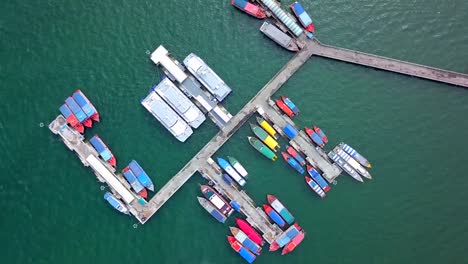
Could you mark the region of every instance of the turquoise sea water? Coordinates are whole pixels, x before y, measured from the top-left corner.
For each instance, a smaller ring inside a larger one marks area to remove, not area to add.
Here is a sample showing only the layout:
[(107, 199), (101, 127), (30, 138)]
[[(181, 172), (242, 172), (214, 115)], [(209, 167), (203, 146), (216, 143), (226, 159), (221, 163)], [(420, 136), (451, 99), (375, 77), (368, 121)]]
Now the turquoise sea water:
[[(226, 239), (232, 219), (225, 225), (218, 224), (197, 203), (199, 175), (195, 175), (147, 224), (134, 226), (136, 219), (120, 215), (106, 204), (96, 178), (47, 128), (65, 97), (79, 87), (88, 95), (101, 113), (102, 121), (85, 134), (89, 137), (97, 132), (116, 155), (120, 169), (132, 159), (137, 159), (160, 187), (188, 161), (218, 130), (209, 120), (184, 144), (178, 142), (137, 102), (160, 77), (147, 54), (162, 43), (179, 61), (192, 52), (203, 58), (235, 91), (224, 104), (234, 114), (293, 56), (264, 37), (258, 30), (262, 22), (246, 15), (231, 7), (228, 0), (127, 1), (25, 1), (5, 0), (0, 11), (0, 159), (1, 176), (0, 187), (0, 255), (4, 263), (242, 263), (241, 258), (229, 248)], [(316, 123), (328, 134), (331, 145), (345, 140), (366, 155), (375, 167), (370, 171), (375, 179), (360, 185), (343, 174), (325, 199), (320, 201), (299, 176), (280, 160), (272, 164), (248, 146), (245, 137), (250, 134), (248, 126), (242, 127), (216, 155), (233, 155), (243, 163), (251, 175), (246, 190), (258, 204), (266, 203), (266, 194), (272, 193), (282, 200), (308, 233), (305, 240), (292, 254), (285, 256), (265, 251), (255, 263), (467, 263), (468, 220), (467, 135), (468, 94), (466, 89), (314, 57), (278, 92), (287, 95), (301, 108), (302, 114), (294, 120), (300, 126)], [(314, 18), (318, 38), (325, 43), (462, 72), (468, 73), (468, 2), (459, 0), (395, 1), (322, 1), (304, 0), (304, 5)]]

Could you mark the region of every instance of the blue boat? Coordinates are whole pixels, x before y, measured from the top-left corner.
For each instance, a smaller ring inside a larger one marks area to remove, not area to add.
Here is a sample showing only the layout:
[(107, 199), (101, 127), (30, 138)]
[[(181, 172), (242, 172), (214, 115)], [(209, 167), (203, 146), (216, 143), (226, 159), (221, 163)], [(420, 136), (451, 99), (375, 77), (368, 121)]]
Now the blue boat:
[(221, 168), (226, 171), (228, 175), (236, 181), (240, 186), (244, 186), (246, 183), (246, 182), (242, 176), (233, 168), (229, 162), (222, 158), (217, 158), (217, 162)]
[(283, 96), (281, 96), (281, 100), (293, 111), (294, 115), (298, 115), (300, 112), (300, 111), (296, 105), (287, 97)]
[(321, 187), (324, 192), (328, 192), (331, 188), (325, 180), (316, 169), (309, 165), (306, 166), (308, 173), (317, 184)]
[(154, 191), (154, 186), (150, 178), (149, 177), (139, 164), (134, 160), (132, 160), (129, 165), (129, 167), (138, 180), (143, 186), (152, 191)]
[(80, 107), (75, 101), (72, 97), (68, 97), (65, 101), (66, 104), (77, 118), (79, 122), (82, 122), (87, 119), (87, 116)]
[(197, 196), (198, 201), (200, 204), (206, 211), (210, 213), (210, 215), (218, 221), (222, 223), (226, 223), (225, 222), (227, 219), (228, 218), (217, 209), (206, 199), (202, 197), (199, 197)]
[(285, 161), (293, 168), (299, 173), (302, 175), (305, 172), (302, 166), (293, 158), (288, 154), (284, 152), (281, 152), (282, 155)]
[(92, 107), (80, 93), (75, 92), (72, 96), (73, 98), (83, 111), (86, 115), (86, 116), (90, 118), (94, 115), (95, 115), (96, 111), (94, 107)]
[(305, 11), (301, 4), (296, 1), (290, 5), (290, 7), (295, 15), (298, 19), (302, 26), (309, 32), (313, 33), (315, 29), (314, 26), (312, 19), (310, 17)]
[(265, 212), (278, 226), (283, 227), (287, 224), (286, 223), (283, 219), (273, 208), (268, 205), (264, 204), (263, 207), (265, 211)]
[(133, 173), (128, 166), (124, 168), (123, 173), (123, 174), (126, 179), (130, 184), (136, 193), (138, 193), (144, 189), (144, 187), (137, 179)]
[(252, 253), (246, 248), (238, 241), (237, 241), (235, 237), (231, 236), (227, 236), (229, 242), (233, 250), (234, 250), (245, 260), (249, 263), (251, 263), (256, 259), (256, 255)]
[(109, 204), (113, 207), (120, 212), (125, 214), (129, 214), (129, 211), (127, 207), (118, 199), (112, 194), (110, 192), (106, 192), (104, 196), (104, 199), (108, 201)]
[(99, 154), (105, 161), (109, 161), (113, 156), (109, 149), (106, 147), (97, 135), (94, 135), (89, 141)]
[(321, 137), (313, 130), (307, 127), (305, 127), (305, 131), (309, 136), (314, 143), (321, 147), (323, 147), (325, 144)]

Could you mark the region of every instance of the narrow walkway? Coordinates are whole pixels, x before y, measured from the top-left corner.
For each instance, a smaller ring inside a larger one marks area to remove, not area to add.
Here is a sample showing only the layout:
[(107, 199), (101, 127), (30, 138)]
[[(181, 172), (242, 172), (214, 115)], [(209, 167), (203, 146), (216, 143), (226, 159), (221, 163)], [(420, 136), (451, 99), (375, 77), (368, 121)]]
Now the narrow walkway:
[(422, 78), (464, 87), (468, 87), (468, 74), (459, 73), (427, 66), (393, 59), (352, 50), (326, 45), (321, 43), (317, 40), (314, 40), (312, 45), (314, 55), (316, 55), (333, 59), (380, 69), (399, 73)]

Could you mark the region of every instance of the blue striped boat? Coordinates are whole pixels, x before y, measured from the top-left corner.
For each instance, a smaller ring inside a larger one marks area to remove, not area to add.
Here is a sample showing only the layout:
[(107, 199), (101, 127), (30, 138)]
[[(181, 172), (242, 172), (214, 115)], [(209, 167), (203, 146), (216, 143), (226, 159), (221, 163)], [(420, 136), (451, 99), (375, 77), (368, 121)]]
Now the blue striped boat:
[(353, 148), (347, 144), (346, 144), (342, 142), (342, 143), (339, 144), (340, 147), (351, 156), (356, 159), (359, 163), (365, 167), (370, 168), (372, 167), (369, 161), (363, 156), (359, 153)]

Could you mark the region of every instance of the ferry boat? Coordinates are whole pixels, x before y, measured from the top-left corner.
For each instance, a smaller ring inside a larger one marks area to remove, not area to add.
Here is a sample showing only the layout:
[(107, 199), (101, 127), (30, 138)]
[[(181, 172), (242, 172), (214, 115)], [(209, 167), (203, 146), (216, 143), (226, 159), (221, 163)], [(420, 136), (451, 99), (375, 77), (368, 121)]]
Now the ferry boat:
[(369, 161), (363, 156), (350, 146), (342, 142), (342, 143), (339, 144), (340, 147), (351, 156), (356, 159), (359, 163), (365, 167), (370, 168), (372, 167)]
[(305, 236), (305, 232), (303, 231), (301, 231), (298, 235), (291, 240), (283, 249), (281, 255), (284, 255), (293, 251), (303, 240)]
[(299, 50), (299, 48), (295, 40), (279, 29), (276, 26), (265, 21), (260, 28), (260, 31), (266, 35), (268, 37), (287, 50), (295, 52)]
[(82, 109), (87, 116), (93, 120), (97, 122), (99, 122), (99, 114), (95, 107), (94, 106), (90, 101), (84, 94), (80, 89), (79, 89), (74, 92), (72, 96), (73, 98), (78, 104)]
[(84, 131), (84, 126), (80, 123), (76, 117), (69, 108), (66, 104), (64, 104), (58, 108), (61, 113), (65, 118), (70, 125), (80, 133), (83, 133)]
[(312, 141), (320, 147), (322, 148), (324, 147), (324, 143), (322, 139), (316, 132), (311, 129), (307, 127), (304, 128), (305, 131)]
[(116, 158), (107, 146), (97, 134), (96, 135), (92, 137), (89, 141), (102, 158), (103, 160), (107, 162), (114, 167), (116, 167)]
[(129, 214), (129, 210), (128, 209), (119, 199), (109, 192), (106, 192), (104, 196), (104, 199), (108, 201), (108, 202), (112, 207), (120, 212), (125, 214)]
[(218, 221), (224, 224), (227, 219), (227, 217), (214, 207), (209, 201), (202, 197), (199, 197), (197, 196), (198, 201), (201, 206), (208, 212), (210, 213), (210, 215)]
[(326, 194), (325, 193), (319, 185), (309, 177), (307, 176), (305, 176), (305, 180), (309, 187), (318, 195), (322, 198), (325, 198)]
[(313, 129), (321, 138), (325, 145), (326, 144), (328, 143), (328, 139), (324, 132), (323, 133), (323, 129), (322, 131), (318, 126), (315, 125), (314, 124)]
[(278, 226), (282, 228), (283, 227), (287, 224), (286, 223), (279, 214), (268, 205), (264, 204), (263, 207), (263, 208), (265, 212)]
[(335, 153), (337, 154), (353, 168), (362, 176), (368, 179), (372, 179), (372, 177), (370, 173), (358, 162), (342, 149), (338, 147), (337, 147), (335, 148), (334, 149)]
[(275, 251), (282, 247), (286, 245), (294, 238), (298, 235), (302, 229), (297, 223), (295, 223), (292, 225), (284, 232), (270, 245), (269, 250), (270, 251)]
[(122, 171), (125, 178), (130, 184), (134, 191), (139, 194), (142, 198), (147, 199), (148, 194), (146, 188), (138, 181), (136, 177), (130, 169), (129, 166), (126, 166)]
[(153, 91), (148, 94), (148, 96), (142, 100), (141, 99), (141, 104), (179, 141), (184, 142), (193, 134), (193, 130), (191, 128), (167, 103), (156, 93)]
[(291, 3), (290, 7), (297, 18), (303, 27), (309, 32), (313, 33), (315, 29), (312, 19), (310, 17), (305, 11), (301, 4), (296, 1), (292, 5)]
[(300, 111), (297, 107), (289, 98), (285, 96), (282, 96), (280, 97), (283, 102), (293, 111), (294, 115), (297, 115), (301, 112)]
[(259, 6), (249, 2), (250, 1), (244, 0), (231, 0), (231, 4), (235, 7), (243, 11), (248, 14), (257, 18), (262, 19), (266, 18), (266, 14), (265, 13)]
[(66, 104), (76, 117), (80, 123), (81, 123), (86, 127), (92, 127), (92, 122), (83, 111), (80, 107), (75, 101), (72, 97), (68, 97), (65, 101)]
[(284, 160), (294, 169), (299, 173), (302, 174), (305, 172), (301, 165), (293, 158), (288, 154), (284, 152), (281, 152), (282, 155)]
[(351, 177), (360, 182), (363, 182), (363, 180), (361, 176), (343, 159), (337, 154), (333, 151), (330, 151), (328, 154), (331, 160), (335, 161), (338, 166), (342, 168), (345, 172), (351, 176)]
[(155, 92), (169, 104), (175, 111), (181, 117), (193, 128), (198, 128), (206, 119), (206, 117), (194, 103), (188, 99), (186, 95), (182, 93), (176, 85), (168, 78), (164, 78), (160, 83), (153, 87), (154, 92)]
[(315, 168), (308, 164), (306, 168), (308, 173), (317, 184), (321, 187), (324, 192), (328, 192), (331, 188), (326, 181)]
[(233, 250), (237, 252), (241, 257), (249, 263), (252, 263), (256, 258), (255, 254), (252, 253), (247, 249), (238, 241), (233, 237), (231, 236), (227, 236), (229, 242)]
[(270, 136), (269, 137), (268, 133), (258, 126), (251, 123), (250, 124), (251, 129), (256, 136), (261, 140), (272, 150), (276, 152), (280, 147), (277, 141)]
[(248, 137), (248, 140), (251, 146), (253, 147), (262, 154), (269, 159), (273, 161), (274, 161), (278, 158), (277, 157), (273, 151), (272, 151), (265, 145), (257, 139), (253, 137)]
[(306, 162), (304, 158), (299, 154), (297, 152), (294, 148), (290, 146), (286, 146), (286, 150), (289, 155), (290, 155), (299, 162), (301, 166), (305, 166), (306, 164)]
[(257, 116), (256, 119), (258, 124), (271, 136), (276, 139), (278, 139), (278, 135), (275, 129), (266, 121), (262, 118)]
[(129, 165), (129, 167), (133, 173), (137, 178), (140, 183), (149, 190), (154, 192), (154, 187), (153, 183), (150, 178), (140, 165), (134, 160), (132, 160)]
[(289, 117), (291, 118), (295, 116), (293, 111), (281, 100), (277, 99), (275, 102), (279, 109)]
[(221, 195), (217, 193), (214, 189), (209, 186), (205, 185), (201, 185), (200, 187), (201, 191), (207, 200), (208, 200), (222, 213), (228, 217), (229, 216), (233, 213), (233, 209), (229, 204), (229, 203), (224, 200), (221, 196)]
[(232, 234), (235, 238), (238, 241), (249, 250), (257, 255), (260, 255), (261, 253), (262, 248), (256, 243), (249, 238), (243, 231), (238, 228), (234, 227), (229, 227)]
[(247, 183), (246, 182), (234, 169), (227, 161), (221, 158), (217, 158), (217, 162), (221, 168), (227, 172), (235, 181), (239, 183), (239, 185), (243, 186)]
[(267, 197), (268, 202), (275, 211), (279, 213), (279, 214), (288, 224), (292, 224), (293, 223), (295, 219), (294, 217), (288, 210), (275, 196), (268, 194)]
[(253, 227), (244, 220), (239, 218), (236, 218), (236, 223), (243, 232), (254, 242), (260, 245), (263, 245), (264, 243), (263, 238), (257, 232)]
[(231, 156), (227, 156), (229, 162), (236, 171), (244, 178), (248, 176), (248, 172), (246, 170), (238, 160)]

